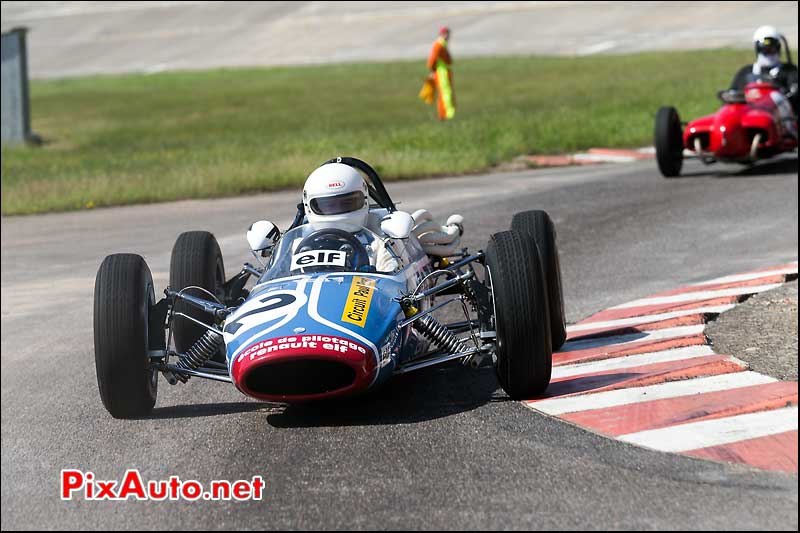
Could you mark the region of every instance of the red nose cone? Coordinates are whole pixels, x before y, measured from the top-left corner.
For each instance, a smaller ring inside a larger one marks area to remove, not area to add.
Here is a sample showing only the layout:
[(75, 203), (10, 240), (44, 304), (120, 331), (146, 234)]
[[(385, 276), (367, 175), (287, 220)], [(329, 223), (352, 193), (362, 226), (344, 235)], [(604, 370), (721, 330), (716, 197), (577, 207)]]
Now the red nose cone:
[(300, 402), (346, 395), (367, 389), (373, 382), (377, 371), (376, 360), (372, 350), (357, 342), (342, 337), (322, 335), (297, 335), (266, 340), (255, 343), (238, 354), (232, 364), (231, 376), (236, 387), (246, 395), (266, 401), (287, 402)]

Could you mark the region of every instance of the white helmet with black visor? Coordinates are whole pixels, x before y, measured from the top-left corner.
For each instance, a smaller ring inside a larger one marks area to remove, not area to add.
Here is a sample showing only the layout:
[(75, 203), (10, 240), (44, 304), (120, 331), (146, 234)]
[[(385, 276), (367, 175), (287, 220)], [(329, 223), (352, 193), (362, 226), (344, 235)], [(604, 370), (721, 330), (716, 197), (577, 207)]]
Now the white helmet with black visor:
[(759, 70), (763, 68), (772, 68), (780, 64), (781, 42), (781, 36), (775, 27), (766, 25), (760, 27), (754, 32), (753, 39), (756, 55), (757, 55), (755, 64)]
[(358, 171), (347, 165), (339, 163), (329, 163), (318, 168), (311, 173), (306, 181), (303, 192), (303, 202), (308, 222), (317, 228), (335, 228), (356, 231), (365, 226), (369, 212), (367, 184)]

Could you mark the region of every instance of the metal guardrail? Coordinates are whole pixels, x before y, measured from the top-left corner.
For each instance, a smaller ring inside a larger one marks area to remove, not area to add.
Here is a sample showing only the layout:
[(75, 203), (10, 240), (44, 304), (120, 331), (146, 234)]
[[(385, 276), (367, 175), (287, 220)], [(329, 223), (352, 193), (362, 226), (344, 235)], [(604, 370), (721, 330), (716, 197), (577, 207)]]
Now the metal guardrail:
[(32, 134), (30, 124), (30, 110), (28, 80), (26, 36), (27, 28), (15, 28), (2, 34), (2, 80), (1, 102), (2, 114), (2, 144), (17, 144), (30, 141), (34, 141), (38, 138)]

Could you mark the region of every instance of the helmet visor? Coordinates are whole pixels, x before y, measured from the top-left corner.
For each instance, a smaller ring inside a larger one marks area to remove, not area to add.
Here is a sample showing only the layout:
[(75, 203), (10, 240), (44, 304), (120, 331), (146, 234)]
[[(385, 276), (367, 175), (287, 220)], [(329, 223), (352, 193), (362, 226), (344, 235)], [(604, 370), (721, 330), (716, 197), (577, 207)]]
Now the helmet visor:
[(310, 200), (309, 204), (313, 212), (318, 215), (336, 215), (355, 211), (362, 208), (365, 202), (365, 194), (361, 191), (355, 191), (353, 192), (332, 196), (316, 198)]
[(757, 52), (766, 55), (772, 55), (780, 52), (780, 42), (776, 39), (768, 37), (758, 42), (756, 46)]

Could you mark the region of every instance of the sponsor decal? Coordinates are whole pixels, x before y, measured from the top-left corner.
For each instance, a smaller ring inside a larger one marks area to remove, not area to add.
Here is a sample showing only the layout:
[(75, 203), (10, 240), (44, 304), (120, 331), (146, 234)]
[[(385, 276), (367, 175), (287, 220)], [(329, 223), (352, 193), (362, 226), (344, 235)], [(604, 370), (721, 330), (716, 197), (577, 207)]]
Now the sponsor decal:
[(246, 359), (254, 361), (272, 354), (286, 354), (295, 352), (310, 355), (367, 355), (367, 349), (360, 344), (348, 339), (336, 336), (320, 335), (300, 335), (296, 336), (285, 336), (258, 342), (243, 350), (236, 360), (237, 364)]
[(756, 88), (747, 91), (746, 95), (746, 99), (750, 100), (754, 100), (758, 99), (761, 95), (761, 90)]
[(309, 250), (311, 251), (301, 252), (293, 255), (290, 269), (293, 271), (304, 268), (319, 266), (335, 266), (344, 267), (346, 260), (346, 252), (335, 250)]
[(375, 279), (357, 276), (353, 276), (350, 289), (341, 318), (341, 320), (358, 326), (363, 328), (366, 322), (375, 286)]
[(328, 189), (340, 189), (344, 187), (345, 186), (344, 182), (340, 181), (332, 181), (327, 184)]

